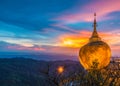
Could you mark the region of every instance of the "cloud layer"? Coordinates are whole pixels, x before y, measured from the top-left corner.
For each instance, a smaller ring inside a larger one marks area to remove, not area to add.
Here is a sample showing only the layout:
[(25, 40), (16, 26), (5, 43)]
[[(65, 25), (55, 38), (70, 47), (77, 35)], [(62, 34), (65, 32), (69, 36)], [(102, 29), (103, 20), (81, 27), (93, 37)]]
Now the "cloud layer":
[(51, 1), (47, 0), (42, 1), (40, 0), (30, 0), (29, 2), (26, 0), (1, 0), (0, 3), (0, 39), (1, 51), (15, 51), (22, 52), (26, 51), (33, 52), (40, 52), (51, 53), (55, 54), (56, 53), (65, 54), (78, 55), (78, 54), (80, 47), (87, 43), (91, 34), (93, 27), (92, 29), (93, 18), (94, 20), (93, 13), (96, 12), (97, 14), (98, 30), (101, 38), (110, 45), (111, 49), (112, 49), (113, 55), (119, 55), (120, 43), (120, 37), (119, 39), (120, 33), (120, 17), (119, 19), (120, 11), (120, 0), (84, 0), (86, 1), (78, 0), (58, 0), (60, 1), (52, 0)]

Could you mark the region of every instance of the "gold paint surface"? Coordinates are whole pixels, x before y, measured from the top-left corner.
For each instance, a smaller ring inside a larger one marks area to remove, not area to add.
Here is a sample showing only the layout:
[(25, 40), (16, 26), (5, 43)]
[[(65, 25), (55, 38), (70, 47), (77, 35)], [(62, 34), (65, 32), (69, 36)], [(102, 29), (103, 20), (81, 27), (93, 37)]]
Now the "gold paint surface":
[(97, 68), (98, 69), (104, 68), (105, 67), (109, 64), (111, 55), (111, 51), (110, 48), (105, 42), (101, 41), (96, 41), (94, 42), (90, 42), (82, 47), (80, 50), (79, 54), (79, 58), (80, 62), (83, 66), (85, 69), (91, 69), (93, 65), (94, 62), (98, 63)]

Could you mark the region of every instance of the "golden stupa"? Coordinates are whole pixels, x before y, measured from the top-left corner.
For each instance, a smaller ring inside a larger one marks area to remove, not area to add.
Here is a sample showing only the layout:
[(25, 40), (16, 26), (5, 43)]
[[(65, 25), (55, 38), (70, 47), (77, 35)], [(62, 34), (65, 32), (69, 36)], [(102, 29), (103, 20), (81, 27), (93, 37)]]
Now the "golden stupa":
[(84, 68), (88, 70), (88, 69), (92, 69), (94, 66), (98, 69), (104, 68), (105, 67), (109, 64), (111, 55), (111, 51), (110, 48), (107, 43), (103, 42), (99, 36), (98, 35), (96, 28), (97, 25), (96, 20), (96, 12), (94, 15), (94, 23), (93, 25), (94, 29), (91, 37), (90, 38), (88, 43), (82, 47), (81, 48), (79, 52), (79, 58), (80, 62)]

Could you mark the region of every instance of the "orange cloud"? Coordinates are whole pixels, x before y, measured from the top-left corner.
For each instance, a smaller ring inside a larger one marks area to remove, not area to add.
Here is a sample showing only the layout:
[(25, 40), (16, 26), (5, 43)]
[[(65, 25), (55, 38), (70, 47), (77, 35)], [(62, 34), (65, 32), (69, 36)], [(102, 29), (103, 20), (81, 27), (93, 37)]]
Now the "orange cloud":
[[(88, 42), (90, 37), (92, 33), (93, 32), (87, 31), (80, 31), (79, 34), (66, 34), (68, 35), (64, 34), (66, 35), (62, 35), (58, 38), (59, 40), (59, 41), (58, 45), (61, 46), (70, 47), (75, 48), (79, 48)], [(110, 46), (117, 45), (120, 43), (120, 37), (118, 36), (119, 34), (117, 34), (112, 31), (110, 32), (99, 32), (99, 36), (101, 37), (103, 41), (107, 42)], [(120, 32), (120, 30), (116, 32), (120, 33), (118, 32)]]
[[(80, 30), (79, 34), (64, 34), (58, 37), (58, 43), (56, 43), (56, 46), (49, 48), (49, 52), (53, 52), (54, 51), (55, 53), (66, 54), (78, 55), (79, 51), (80, 48), (87, 43), (88, 43), (89, 39), (91, 36), (92, 32), (88, 31), (83, 31), (85, 30), (81, 31)], [(120, 36), (119, 38), (120, 34), (119, 35), (120, 31), (120, 30), (116, 30), (118, 31), (103, 32), (100, 32), (98, 33), (102, 40), (106, 42), (111, 48), (113, 55), (118, 55), (120, 50)]]
[(78, 34), (69, 34), (60, 36), (59, 39), (60, 41), (59, 46), (63, 46), (75, 48), (79, 48), (84, 45), (84, 44), (88, 42), (88, 38), (90, 34), (90, 33), (86, 31), (87, 32), (84, 31), (82, 31)]

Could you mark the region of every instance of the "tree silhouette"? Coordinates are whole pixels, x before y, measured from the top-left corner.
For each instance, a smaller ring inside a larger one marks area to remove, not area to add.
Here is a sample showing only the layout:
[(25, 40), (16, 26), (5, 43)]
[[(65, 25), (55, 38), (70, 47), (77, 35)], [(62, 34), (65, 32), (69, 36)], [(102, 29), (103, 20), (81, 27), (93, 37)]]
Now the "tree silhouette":
[(71, 77), (70, 77), (67, 79), (63, 80), (62, 84), (63, 83), (61, 86), (120, 86), (120, 62), (112, 62), (105, 68), (101, 69), (97, 69), (97, 67), (99, 63), (98, 64), (97, 60), (94, 60), (92, 65), (91, 68), (92, 69), (87, 70), (85, 74), (85, 71), (81, 72), (82, 73), (75, 75), (77, 76)]

